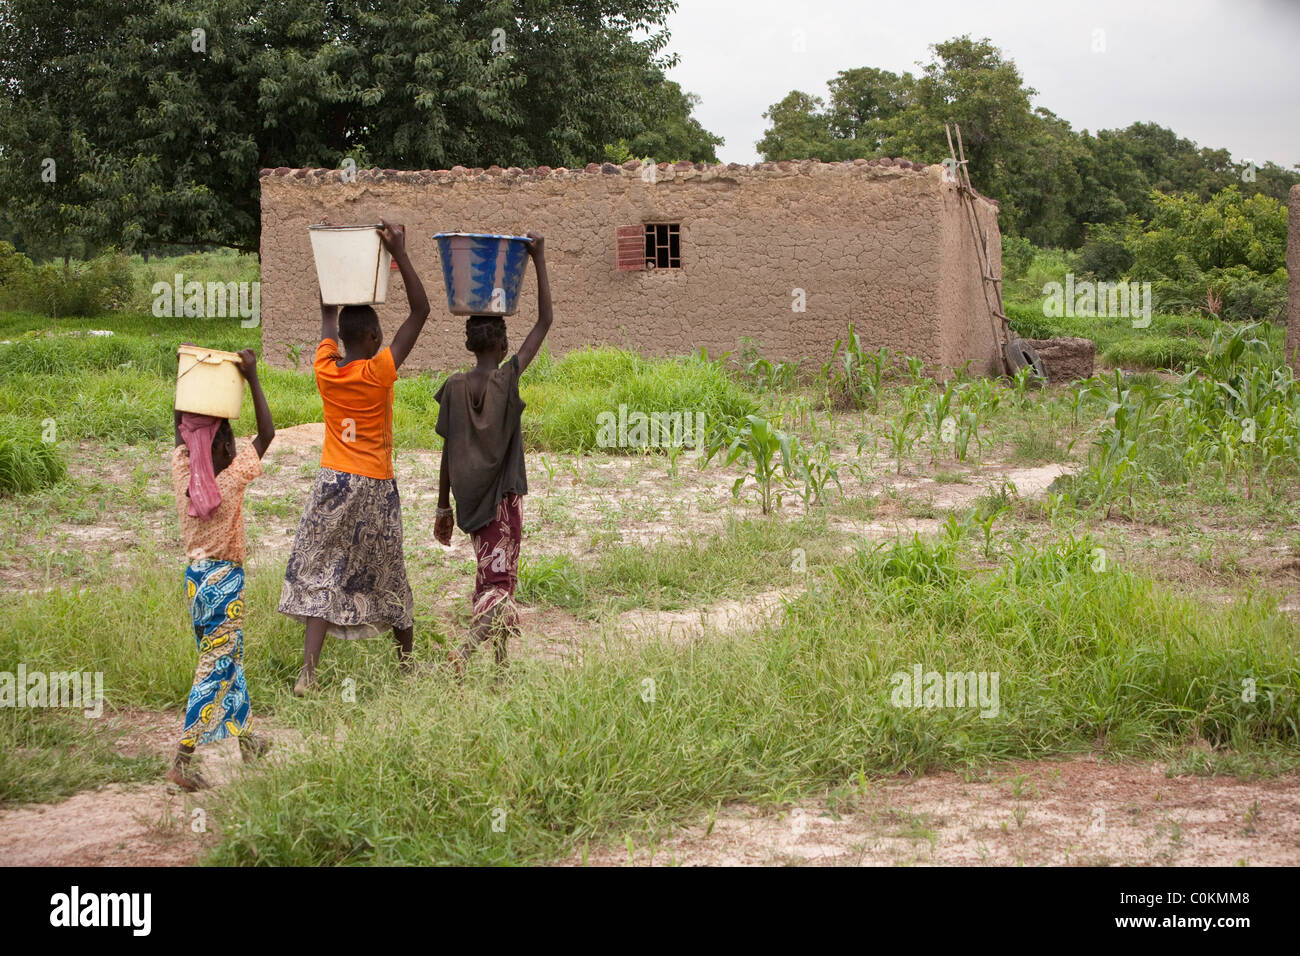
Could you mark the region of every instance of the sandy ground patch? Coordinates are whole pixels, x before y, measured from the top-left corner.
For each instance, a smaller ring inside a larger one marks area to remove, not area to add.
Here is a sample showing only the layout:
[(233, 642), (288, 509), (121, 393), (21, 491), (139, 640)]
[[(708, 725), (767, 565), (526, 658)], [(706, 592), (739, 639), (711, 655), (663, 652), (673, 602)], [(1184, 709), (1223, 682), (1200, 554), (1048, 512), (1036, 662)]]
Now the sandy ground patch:
[(192, 864), (205, 847), (217, 839), (207, 824), (201, 796), (196, 800), (163, 785), (127, 786), (112, 784), (100, 790), (81, 792), (61, 803), (21, 808), (0, 812), (0, 866), (163, 866)]
[[(217, 842), (217, 822), (208, 815), (214, 791), (237, 782), (244, 769), (236, 740), (229, 739), (201, 748), (198, 768), (214, 789), (189, 795), (165, 781), (130, 785), (111, 784), (97, 790), (83, 791), (61, 802), (0, 810), (0, 866), (165, 866), (194, 864), (202, 850)], [(172, 757), (180, 725), (178, 713), (129, 710), (106, 716), (110, 730), (119, 733), (117, 747), (126, 756), (150, 752)], [(260, 721), (257, 728), (274, 742), (268, 760), (284, 759), (303, 744), (300, 733)]]
[[(756, 488), (749, 478), (737, 501), (729, 489), (740, 470), (715, 463), (700, 471), (698, 457), (681, 457), (673, 475), (665, 455), (583, 456), (549, 453), (528, 453), (530, 492), (524, 507), (525, 546), (531, 555), (585, 557), (618, 543), (646, 545), (721, 532), (730, 517), (749, 518), (758, 514)], [(37, 548), (18, 548), (0, 567), (0, 590), (46, 590), (77, 575), (77, 567), (46, 568), (50, 555), (72, 555), (78, 563), (106, 556), (117, 566), (125, 566), (136, 552), (149, 549), (180, 555), (180, 541), (173, 508), (168, 448), (129, 458), (96, 455), (95, 446), (84, 444), (68, 463), (72, 475), (88, 485), (138, 489), (126, 504), (79, 510), (72, 516), (57, 515)], [(323, 423), (281, 427), (263, 462), (264, 473), (246, 491), (245, 509), (250, 568), (286, 560), (318, 465), (324, 437)], [(885, 462), (878, 462), (867, 485), (846, 473), (840, 476), (847, 495), (886, 490), (939, 511), (967, 507), (980, 495), (1011, 480), (1021, 497), (1038, 497), (1065, 469), (1060, 464), (1021, 469), (994, 462), (952, 468), (964, 481), (943, 483), (912, 475), (895, 476)], [(410, 562), (457, 563), (469, 556), (468, 539), (457, 531), (451, 552), (438, 547), (433, 537), (440, 453), (429, 449), (398, 449), (393, 466), (402, 498), (407, 555)], [(937, 531), (937, 521), (902, 518), (878, 521), (859, 530), (867, 537), (877, 539)], [(781, 513), (798, 514), (804, 505), (787, 494)]]
[[(1300, 865), (1300, 775), (1252, 781), (1226, 777), (1166, 777), (1163, 764), (1111, 764), (1083, 758), (1064, 761), (1019, 762), (997, 767), (972, 782), (951, 771), (922, 777), (875, 780), (779, 811), (743, 804), (725, 805), (710, 821), (699, 820), (659, 843), (652, 856), (644, 837), (633, 836), (638, 849), (630, 858), (625, 845), (588, 849), (587, 865), (1011, 865), (1157, 865), (1161, 866)], [(567, 862), (582, 864), (580, 853)]]
[(616, 624), (618, 630), (630, 635), (660, 638), (683, 642), (701, 638), (706, 632), (723, 633), (757, 629), (769, 618), (783, 608), (785, 599), (795, 592), (778, 590), (765, 592), (740, 600), (726, 600), (707, 607), (680, 611), (655, 611), (647, 609), (635, 609), (619, 615)]

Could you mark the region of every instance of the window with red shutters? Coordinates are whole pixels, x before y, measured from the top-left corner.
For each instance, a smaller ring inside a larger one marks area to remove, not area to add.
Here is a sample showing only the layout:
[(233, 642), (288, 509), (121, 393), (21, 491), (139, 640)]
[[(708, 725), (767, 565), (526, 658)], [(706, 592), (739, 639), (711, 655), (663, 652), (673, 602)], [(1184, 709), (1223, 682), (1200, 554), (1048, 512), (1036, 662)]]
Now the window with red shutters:
[(616, 260), (618, 271), (641, 271), (661, 269), (680, 269), (682, 264), (681, 255), (681, 223), (646, 223), (617, 227), (616, 238)]
[(617, 226), (616, 237), (616, 262), (618, 271), (643, 271), (646, 266), (646, 261), (644, 249), (644, 227), (641, 225)]

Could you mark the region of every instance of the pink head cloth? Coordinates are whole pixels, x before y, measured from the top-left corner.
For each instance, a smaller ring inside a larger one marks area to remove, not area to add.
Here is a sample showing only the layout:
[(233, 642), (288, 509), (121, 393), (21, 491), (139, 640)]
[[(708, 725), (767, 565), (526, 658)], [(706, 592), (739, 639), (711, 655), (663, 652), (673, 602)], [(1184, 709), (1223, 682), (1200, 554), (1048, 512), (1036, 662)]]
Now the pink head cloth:
[(189, 451), (190, 466), (188, 515), (203, 520), (210, 518), (223, 500), (216, 482), (212, 457), (212, 440), (223, 419), (195, 413), (183, 412), (180, 425), (180, 434)]

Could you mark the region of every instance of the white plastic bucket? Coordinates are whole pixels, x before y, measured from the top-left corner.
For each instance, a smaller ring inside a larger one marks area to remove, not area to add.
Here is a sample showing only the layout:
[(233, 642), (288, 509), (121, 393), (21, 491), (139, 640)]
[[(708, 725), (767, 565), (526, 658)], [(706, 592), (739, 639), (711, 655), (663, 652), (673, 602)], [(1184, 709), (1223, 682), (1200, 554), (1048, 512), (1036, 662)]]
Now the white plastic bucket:
[(322, 300), (325, 305), (359, 305), (384, 303), (387, 296), (391, 257), (380, 238), (378, 225), (345, 226), (320, 224), (309, 226), (310, 235)]
[(241, 411), (244, 388), (240, 357), (234, 353), (195, 346), (180, 346), (178, 352), (178, 373), (175, 406), (176, 410), (236, 420)]

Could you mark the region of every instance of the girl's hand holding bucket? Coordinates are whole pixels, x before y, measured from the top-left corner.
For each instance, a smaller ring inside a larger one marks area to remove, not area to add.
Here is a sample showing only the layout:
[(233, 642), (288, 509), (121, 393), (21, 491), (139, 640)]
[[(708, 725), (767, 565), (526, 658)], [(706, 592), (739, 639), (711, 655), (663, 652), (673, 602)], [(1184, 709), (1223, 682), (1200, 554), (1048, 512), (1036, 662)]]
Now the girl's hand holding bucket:
[(405, 234), (404, 225), (398, 224), (391, 224), (381, 218), (379, 231), (381, 239), (391, 255), (396, 259), (405, 249)]
[(255, 351), (250, 348), (245, 348), (238, 352), (241, 362), (241, 372), (246, 380), (251, 381), (255, 379), (257, 374), (256, 367), (257, 360)]

